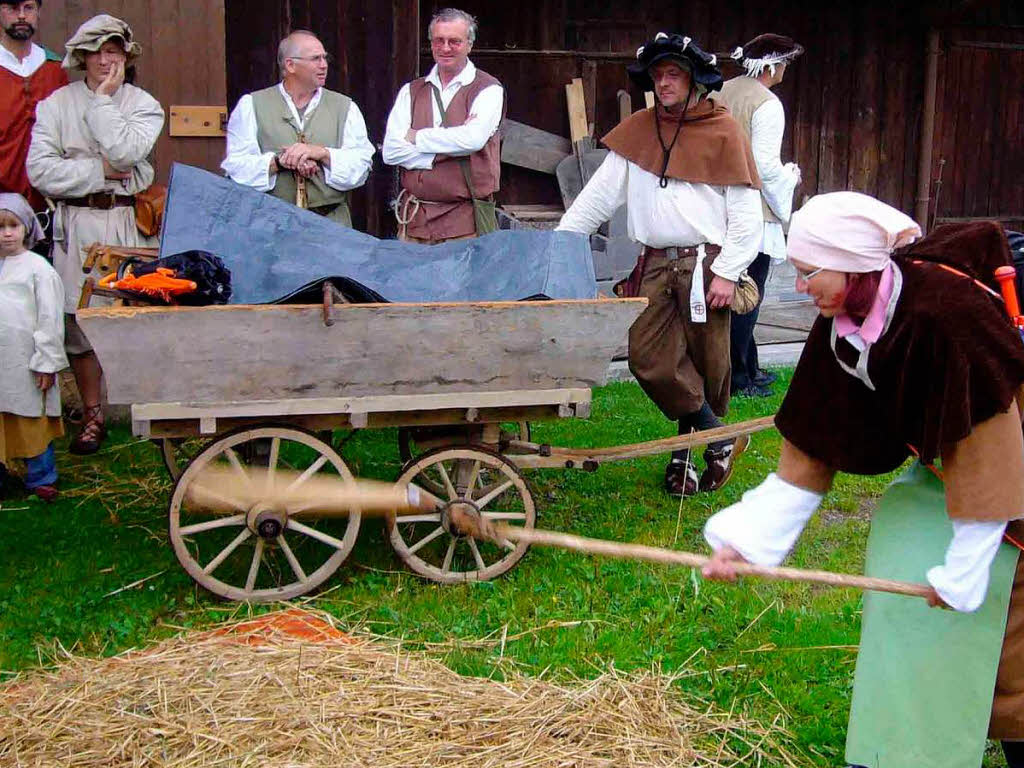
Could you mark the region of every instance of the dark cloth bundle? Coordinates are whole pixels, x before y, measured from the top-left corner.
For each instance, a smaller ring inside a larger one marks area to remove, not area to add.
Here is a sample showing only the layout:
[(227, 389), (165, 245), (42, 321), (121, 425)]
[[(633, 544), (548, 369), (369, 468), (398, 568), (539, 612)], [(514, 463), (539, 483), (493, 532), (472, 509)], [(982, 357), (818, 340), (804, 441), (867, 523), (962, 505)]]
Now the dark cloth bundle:
[(200, 306), (216, 304), (227, 304), (232, 294), (231, 281), (231, 274), (219, 257), (206, 251), (192, 250), (167, 256), (153, 261), (132, 260), (124, 262), (119, 272), (123, 272), (130, 268), (131, 274), (137, 278), (156, 273), (158, 269), (173, 269), (174, 277), (194, 282), (197, 287), (195, 291), (176, 295), (175, 300), (178, 304), (188, 306)]
[[(909, 444), (919, 451), (922, 460), (931, 464), (944, 447), (964, 439), (977, 425), (1006, 410), (1024, 380), (1024, 347), (1001, 302), (974, 284), (972, 280), (937, 266), (945, 263), (991, 284), (994, 268), (1009, 263), (1007, 242), (999, 225), (989, 222), (960, 225), (944, 225), (893, 258), (903, 275), (903, 287), (890, 327), (869, 350), (868, 373), (876, 388), (873, 392), (859, 379), (841, 370), (829, 345), (833, 321), (819, 316), (812, 328), (785, 399), (777, 415), (775, 424), (784, 437), (804, 452), (838, 470), (860, 474), (877, 474), (895, 470), (910, 454)], [(857, 362), (857, 353), (847, 341), (837, 340), (837, 353), (851, 367)]]

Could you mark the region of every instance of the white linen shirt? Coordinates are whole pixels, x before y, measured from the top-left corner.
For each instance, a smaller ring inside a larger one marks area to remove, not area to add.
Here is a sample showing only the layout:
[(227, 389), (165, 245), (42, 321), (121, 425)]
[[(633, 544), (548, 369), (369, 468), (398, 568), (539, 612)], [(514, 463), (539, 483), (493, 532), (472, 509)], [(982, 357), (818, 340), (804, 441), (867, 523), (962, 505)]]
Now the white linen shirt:
[[(270, 173), (270, 161), (275, 152), (261, 152), (258, 141), (258, 127), (251, 94), (244, 94), (229, 117), (227, 132), (227, 154), (220, 167), (235, 182), (266, 192), (274, 189), (277, 173)], [(330, 167), (324, 167), (326, 185), (341, 191), (348, 191), (364, 184), (369, 174), (375, 149), (368, 137), (364, 117), (353, 100), (350, 105), (345, 123), (342, 147), (327, 147), (330, 157)], [(280, 82), (278, 88), (292, 114), (295, 125), (303, 128), (319, 104), (322, 96), (322, 89), (316, 90), (301, 119), (293, 101)]]
[[(777, 98), (771, 98), (758, 107), (751, 116), (751, 140), (753, 156), (762, 182), (762, 194), (770, 209), (784, 224), (789, 221), (792, 211), (793, 194), (800, 177), (797, 166), (792, 163), (782, 164), (780, 158), (781, 147), (785, 126), (785, 116), (782, 104)], [(777, 222), (764, 221), (761, 252), (769, 255), (773, 261), (780, 262), (786, 259), (786, 247), (783, 225)]]
[(19, 59), (5, 47), (0, 44), (0, 65), (14, 74), (24, 78), (29, 78), (45, 63), (46, 59), (45, 49), (33, 43), (28, 56), (24, 60)]
[[(388, 118), (382, 153), (384, 162), (411, 170), (432, 169), (435, 155), (467, 156), (482, 149), (500, 125), (504, 99), (504, 91), (501, 85), (491, 85), (481, 90), (471, 104), (467, 121), (461, 126), (441, 127), (442, 118), (435, 100), (431, 99), (434, 128), (417, 129), (415, 145), (405, 139), (412, 124), (410, 86), (407, 82), (400, 90)], [(442, 103), (446, 110), (460, 89), (471, 84), (475, 80), (477, 69), (469, 60), (462, 71), (445, 86), (441, 85), (436, 64), (425, 79), (439, 89)]]
[(611, 151), (561, 220), (556, 229), (590, 235), (623, 204), (627, 203), (627, 233), (632, 240), (653, 248), (682, 247), (710, 243), (723, 248), (710, 268), (716, 275), (734, 282), (756, 257), (763, 233), (763, 214), (758, 190), (750, 187), (712, 185), (669, 179), (667, 188), (659, 188), (659, 178)]
[(55, 373), (69, 366), (64, 349), (64, 291), (60, 277), (44, 258), (30, 251), (24, 251), (16, 255), (0, 258), (0, 361), (0, 411), (26, 417), (61, 416), (59, 386), (51, 387), (45, 395), (36, 385), (33, 373)]

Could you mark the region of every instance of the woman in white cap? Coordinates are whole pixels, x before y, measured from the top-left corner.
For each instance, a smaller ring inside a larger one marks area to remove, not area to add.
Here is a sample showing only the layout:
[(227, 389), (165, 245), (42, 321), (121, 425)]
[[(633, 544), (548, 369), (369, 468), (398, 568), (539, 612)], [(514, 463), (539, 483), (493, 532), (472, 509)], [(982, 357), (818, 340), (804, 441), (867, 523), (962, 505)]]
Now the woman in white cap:
[[(976, 611), (987, 596), (990, 568), (1008, 526), (1015, 530), (1024, 514), (1024, 443), (1017, 397), (1024, 379), (1024, 345), (993, 288), (993, 270), (1010, 262), (1003, 231), (993, 221), (941, 227), (918, 243), (920, 228), (904, 214), (868, 196), (846, 191), (816, 196), (792, 217), (787, 253), (797, 272), (797, 288), (811, 297), (820, 311), (775, 422), (784, 439), (777, 471), (733, 505), (709, 518), (704, 533), (715, 554), (703, 573), (710, 578), (735, 580), (735, 562), (777, 565), (786, 557), (838, 473), (877, 474), (894, 471), (914, 453), (928, 466), (941, 457), (947, 510), (953, 533), (944, 560), (924, 573), (933, 590), (928, 603), (962, 612)], [(988, 735), (1002, 739), (1012, 767), (1024, 765), (1014, 754), (1024, 730), (1024, 563), (1020, 561), (1014, 582)]]

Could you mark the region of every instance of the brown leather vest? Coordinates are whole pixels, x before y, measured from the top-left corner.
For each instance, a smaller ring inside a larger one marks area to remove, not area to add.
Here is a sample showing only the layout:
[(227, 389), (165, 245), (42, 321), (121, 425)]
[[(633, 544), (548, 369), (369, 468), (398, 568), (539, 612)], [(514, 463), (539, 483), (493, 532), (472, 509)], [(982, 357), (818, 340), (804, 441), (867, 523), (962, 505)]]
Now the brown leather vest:
[[(401, 170), (401, 186), (424, 203), (408, 226), (408, 235), (422, 239), (439, 240), (473, 234), (475, 229), (469, 191), (458, 158), (447, 157), (436, 161), (430, 170)], [(485, 198), (500, 190), (500, 131), (496, 131), (480, 150), (468, 156), (473, 190), (477, 198)], [(448, 105), (445, 122), (449, 126), (459, 126), (466, 122), (474, 99), (486, 87), (500, 84), (496, 78), (478, 69), (472, 83), (459, 89)], [(425, 77), (410, 82), (411, 127), (416, 130), (434, 127), (434, 95)], [(503, 102), (502, 118), (506, 112)]]

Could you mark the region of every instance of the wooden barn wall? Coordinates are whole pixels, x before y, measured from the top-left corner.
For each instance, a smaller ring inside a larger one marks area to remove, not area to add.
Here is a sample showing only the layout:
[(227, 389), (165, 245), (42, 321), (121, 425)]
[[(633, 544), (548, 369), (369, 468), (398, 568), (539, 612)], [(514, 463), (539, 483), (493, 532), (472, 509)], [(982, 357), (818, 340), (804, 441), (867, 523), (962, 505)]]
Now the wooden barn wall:
[(1024, 8), (1020, 8), (1014, 17), (983, 17), (978, 24), (952, 27), (944, 31), (941, 49), (937, 94), (935, 137), (932, 160), (933, 214), (938, 221), (977, 218), (997, 218), (1016, 230), (1024, 229), (1024, 92)]
[[(99, 13), (108, 13), (128, 21), (143, 51), (137, 62), (136, 85), (150, 92), (163, 106), (169, 118), (170, 105), (224, 105), (226, 88), (224, 6), (223, 0), (68, 0), (64, 2), (48, 2), (44, 3), (39, 38), (44, 45), (63, 54), (65, 42), (83, 21)], [(165, 182), (171, 163), (177, 161), (216, 170), (223, 156), (223, 138), (170, 138), (166, 123), (153, 157), (158, 181)]]
[[(508, 117), (568, 136), (564, 86), (572, 77), (583, 77), (588, 98), (588, 111), (599, 137), (618, 122), (617, 90), (629, 89), (635, 109), (642, 104), (642, 94), (631, 86), (624, 71), (639, 45), (660, 30), (688, 33), (711, 51), (724, 52), (766, 30), (789, 35), (806, 44), (807, 54), (793, 66), (776, 92), (786, 106), (788, 123), (782, 150), (783, 160), (796, 160), (804, 174), (798, 198), (824, 191), (852, 189), (877, 196), (906, 211), (913, 212), (916, 179), (917, 143), (923, 88), (923, 59), (927, 26), (918, 13), (919, 4), (904, 0), (883, 3), (845, 0), (830, 3), (765, 0), (724, 3), (679, 3), (666, 0), (647, 0), (638, 14), (635, 0), (536, 0), (526, 14), (520, 5), (468, 0), (463, 5), (480, 18), (481, 28), (472, 58), (508, 86)], [(558, 202), (558, 192), (552, 180), (531, 172), (508, 168), (501, 197), (510, 202)], [(442, 4), (424, 0), (420, 15), (425, 20)], [(428, 50), (422, 49), (421, 70), (431, 64)]]

